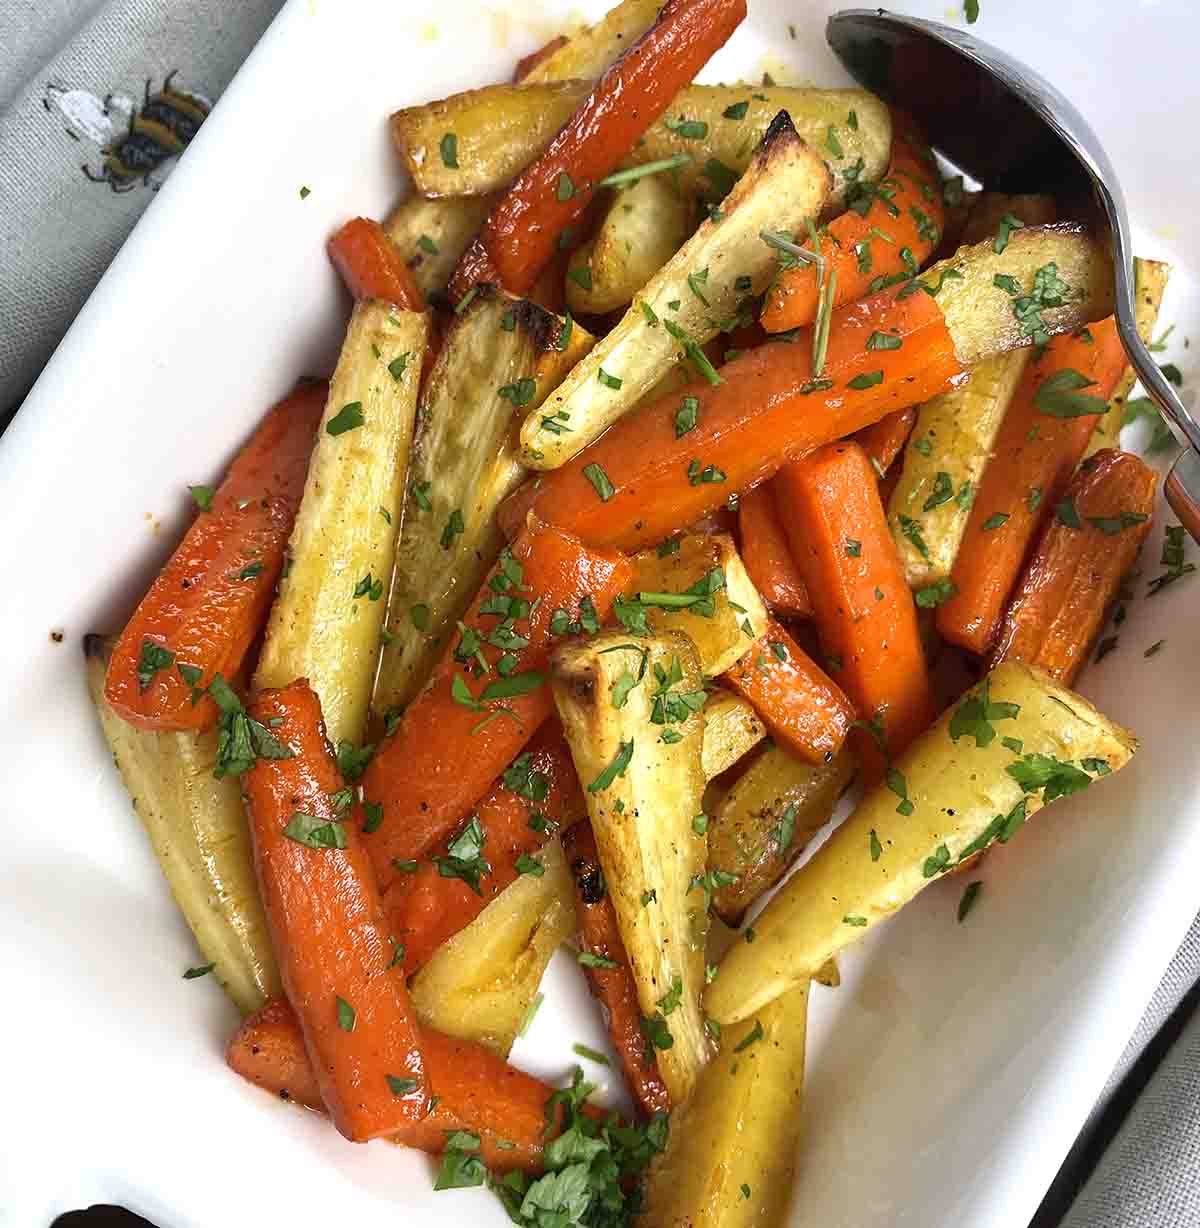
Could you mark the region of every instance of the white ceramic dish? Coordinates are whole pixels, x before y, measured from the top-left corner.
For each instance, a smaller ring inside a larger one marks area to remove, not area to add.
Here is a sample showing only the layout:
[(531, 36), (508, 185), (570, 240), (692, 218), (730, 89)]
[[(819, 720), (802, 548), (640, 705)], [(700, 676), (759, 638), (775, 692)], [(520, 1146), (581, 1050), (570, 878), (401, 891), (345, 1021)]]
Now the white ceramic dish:
[[(383, 124), (390, 109), (507, 76), (514, 62), (576, 10), (564, 0), (338, 0), (292, 0), (247, 63), (77, 321), (0, 446), (0, 724), (3, 753), (0, 961), (8, 988), (0, 1018), (0, 1046), (8, 1056), (0, 1144), (0, 1224), (43, 1228), (58, 1211), (99, 1201), (124, 1202), (165, 1228), (278, 1222), (435, 1225), (507, 1222), (483, 1191), (433, 1195), (425, 1158), (380, 1144), (353, 1148), (315, 1117), (282, 1107), (225, 1071), (220, 1052), (236, 1018), (214, 983), (179, 979), (196, 954), (111, 767), (84, 693), (80, 635), (115, 627), (174, 543), (186, 516), (185, 483), (213, 479), (259, 413), (302, 373), (329, 369), (346, 309), (322, 239), (348, 215), (384, 212), (403, 187)], [(966, 926), (954, 923), (960, 882), (941, 882), (844, 962), (844, 988), (814, 991), (804, 1144), (795, 1225), (1015, 1228), (1028, 1220), (1193, 917), (1200, 846), (1200, 764), (1193, 747), (1200, 666), (1200, 578), (1133, 606), (1121, 649), (1087, 677), (1085, 691), (1145, 739), (1132, 768), (1043, 818), (984, 867), (985, 892)], [(1118, 166), (1147, 250), (1178, 265), (1165, 316), (1178, 322), (1169, 356), (1195, 376), (1183, 339), (1197, 333), (1200, 178), (1184, 137), (1200, 120), (1189, 1), (985, 0), (977, 31), (1049, 74), (1087, 113)], [(751, 0), (751, 17), (706, 75), (844, 81), (821, 36), (832, 3)], [(560, 959), (549, 975), (546, 1005), (514, 1060), (550, 1077), (569, 1068), (572, 1041), (603, 1042), (574, 970)], [(951, 19), (941, 3), (919, 2), (907, 10)], [(1144, 571), (1156, 572), (1158, 533), (1145, 552)], [(1142, 649), (1165, 636), (1163, 651), (1146, 661)]]

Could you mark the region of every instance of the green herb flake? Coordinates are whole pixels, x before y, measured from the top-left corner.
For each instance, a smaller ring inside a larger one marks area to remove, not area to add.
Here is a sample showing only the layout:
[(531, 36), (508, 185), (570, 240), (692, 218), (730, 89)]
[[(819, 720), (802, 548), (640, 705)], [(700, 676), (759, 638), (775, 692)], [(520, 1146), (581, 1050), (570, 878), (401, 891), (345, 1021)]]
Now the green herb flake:
[(143, 692), (148, 689), (156, 673), (169, 668), (175, 661), (175, 655), (164, 647), (148, 639), (143, 639), (138, 660), (137, 673), (139, 692)]
[(992, 514), (983, 523), (981, 527), (983, 531), (992, 531), (1004, 525), (1010, 518), (1010, 514), (1001, 512)]
[(868, 923), (867, 918), (861, 915), (844, 915), (842, 919), (844, 924), (854, 927), (866, 927)]
[(957, 922), (962, 923), (975, 905), (983, 886), (982, 881), (976, 880), (969, 883), (965, 888), (957, 908)]
[(867, 351), (881, 350), (885, 351), (901, 349), (903, 343), (901, 337), (874, 330), (868, 339), (866, 346)]
[(212, 502), (215, 493), (213, 487), (206, 485), (189, 485), (188, 489), (196, 508), (201, 512), (207, 512), (211, 510)]
[(863, 390), (881, 384), (884, 378), (882, 370), (877, 370), (873, 372), (859, 374), (847, 382), (847, 387), (856, 390)]
[(353, 1032), (356, 1021), (356, 1013), (352, 1005), (343, 998), (335, 995), (337, 1022), (340, 1029), (346, 1032)]
[(202, 965), (188, 968), (182, 975), (182, 979), (188, 980), (197, 979), (205, 976), (213, 971), (215, 967), (215, 961)]
[(335, 437), (354, 429), (361, 427), (364, 423), (363, 411), (361, 402), (356, 401), (345, 404), (326, 424), (326, 432), (331, 436)]
[(877, 862), (881, 857), (883, 850), (875, 829), (871, 829), (869, 836), (869, 847), (870, 857), (872, 862)]
[(339, 821), (297, 812), (292, 815), (284, 829), (284, 835), (310, 849), (346, 849), (346, 838), (344, 830)]
[(749, 100), (743, 100), (726, 107), (722, 113), (724, 118), (735, 121), (739, 121), (745, 118), (749, 105)]
[(440, 140), (440, 154), (444, 167), (451, 169), (459, 169), (457, 154), (457, 137), (455, 133), (447, 132)]
[(632, 759), (634, 751), (635, 740), (631, 739), (627, 742), (621, 742), (618, 751), (609, 765), (600, 772), (597, 776), (587, 787), (588, 793), (596, 793), (608, 789), (618, 777), (623, 777)]
[(936, 608), (952, 598), (958, 591), (956, 586), (950, 578), (942, 578), (933, 584), (918, 590), (914, 593), (914, 600), (916, 605), (921, 608)]
[(743, 1052), (754, 1044), (765, 1038), (765, 1032), (760, 1020), (756, 1020), (754, 1026), (733, 1049), (734, 1053), (739, 1053)]
[(998, 255), (1003, 253), (1009, 245), (1010, 238), (1013, 230), (1025, 228), (1024, 222), (1010, 213), (1005, 213), (999, 223), (997, 234), (993, 242), (993, 251)]

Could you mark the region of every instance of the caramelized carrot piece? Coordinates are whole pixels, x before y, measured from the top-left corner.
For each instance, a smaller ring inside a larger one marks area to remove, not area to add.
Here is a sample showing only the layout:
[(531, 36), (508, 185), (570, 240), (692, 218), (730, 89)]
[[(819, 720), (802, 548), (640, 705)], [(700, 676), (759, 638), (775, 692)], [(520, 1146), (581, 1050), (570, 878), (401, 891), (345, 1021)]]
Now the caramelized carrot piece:
[(641, 1030), (641, 1013), (633, 973), (618, 928), (615, 910), (607, 892), (594, 836), (587, 821), (576, 824), (563, 834), (563, 846), (576, 886), (576, 909), (582, 950), (606, 963), (583, 965), (591, 993), (604, 1005), (610, 1038), (620, 1058), (627, 1084), (635, 1101), (647, 1115), (671, 1110), (669, 1093), (661, 1078), (653, 1048)]
[(917, 411), (915, 406), (897, 411), (858, 432), (854, 438), (867, 455), (880, 479), (888, 475), (892, 465), (903, 449), (916, 421)]
[(517, 295), (526, 293), (555, 253), (560, 236), (579, 221), (591, 201), (600, 180), (613, 171), (646, 130), (662, 115), (672, 100), (730, 36), (746, 15), (745, 0), (667, 0), (655, 24), (606, 71), (545, 151), (520, 174), (486, 220), (480, 234), (463, 255), (450, 283), (450, 296), (456, 303), (476, 284), (490, 281)]
[(991, 666), (1010, 659), (1039, 667), (1067, 686), (1072, 685), (1102, 630), (1106, 614), (1151, 527), (1157, 474), (1133, 454), (1104, 448), (1086, 460), (1064, 494), (1064, 515), (1048, 523), (1011, 601), (992, 653)]
[[(480, 1137), (480, 1158), (494, 1171), (540, 1171), (543, 1148), (547, 1140), (545, 1106), (554, 1089), (518, 1070), (475, 1043), (452, 1038), (428, 1028), (420, 1028), (420, 1042), (433, 1095), (427, 1117), (395, 1141), (438, 1155), (444, 1149), (448, 1135), (457, 1130), (471, 1131)], [(244, 1020), (226, 1048), (226, 1062), (238, 1075), (282, 1098), (321, 1111), (324, 1107), (295, 1013), (285, 1000), (275, 1000)]]
[[(534, 855), (555, 831), (587, 813), (571, 756), (558, 721), (550, 720), (538, 731), (527, 748), (478, 805), (475, 814), (483, 834), (483, 853), (491, 871), (480, 876), (478, 892), (460, 878), (443, 876), (436, 860), (420, 861), (413, 872), (399, 875), (385, 894), (384, 904), (393, 935), (405, 946), (404, 969), (410, 975), (422, 966), (439, 946), (474, 920), (521, 872), (522, 858)], [(435, 858), (449, 856), (449, 841), (435, 851)]]
[(512, 82), (519, 84), (538, 66), (565, 45), (569, 41), (565, 35), (559, 35), (552, 38), (539, 48), (519, 60), (513, 74)]
[(741, 495), (738, 510), (738, 522), (742, 560), (751, 579), (764, 601), (776, 611), (797, 617), (811, 616), (812, 607), (803, 581), (792, 558), (786, 537), (775, 508), (773, 489), (769, 482)]
[(855, 708), (839, 686), (811, 660), (780, 624), (771, 619), (766, 632), (722, 679), (752, 704), (774, 738), (811, 763), (824, 763), (840, 749), (855, 717)]
[(381, 826), (370, 838), (369, 848), (380, 886), (387, 891), (398, 874), (395, 864), (421, 857), (451, 834), (550, 714), (554, 703), (542, 672), (556, 627), (577, 620), (604, 619), (615, 597), (633, 582), (632, 563), (615, 551), (589, 549), (567, 533), (544, 525), (533, 525), (501, 557), (480, 590), (432, 678), (373, 758), (363, 780), (365, 799), (383, 807)]
[(357, 825), (350, 820), (349, 797), (342, 806), (335, 798), (345, 787), (326, 741), (319, 700), (303, 679), (284, 688), (264, 691), (251, 706), (251, 717), (271, 729), (275, 739), (291, 752), (290, 758), (259, 759), (243, 777), (257, 877), (286, 995), (296, 1011), (322, 1099), (339, 1131), (352, 1142), (400, 1134), (423, 1122), (430, 1098), (414, 1018), (402, 973), (394, 966), (382, 904)]
[(220, 672), (227, 680), (236, 674), (266, 621), (296, 510), (302, 495), (315, 433), (325, 405), (327, 384), (314, 382), (300, 387), (272, 409), (234, 461), (207, 509), (202, 510), (126, 625), (112, 653), (106, 678), (105, 699), (124, 719), (141, 728), (155, 730), (205, 729), (217, 721), (218, 708), (207, 695), (195, 698)]
[[(520, 515), (532, 508), (540, 519), (567, 529), (589, 542), (634, 550), (657, 542), (725, 503), (730, 492), (748, 490), (773, 475), (782, 464), (945, 390), (963, 372), (939, 306), (931, 295), (890, 290), (834, 312), (822, 380), (812, 381), (812, 338), (803, 336), (794, 344), (766, 344), (721, 367), (719, 385), (700, 383), (667, 395), (624, 416), (585, 450), (554, 471), (540, 475), (535, 486), (520, 489), (500, 508), (501, 523), (510, 538), (520, 528)], [(679, 437), (675, 419), (683, 394), (697, 398), (697, 425)], [(866, 343), (876, 330), (902, 338), (900, 349), (872, 351)], [(724, 481), (692, 480), (709, 465), (724, 475)]]
[(379, 223), (361, 216), (344, 224), (327, 243), (329, 256), (356, 300), (375, 298), (390, 302), (403, 309), (419, 312), (426, 310), (423, 296), (402, 256)]
[[(813, 602), (815, 626), (836, 678), (864, 721), (881, 720), (889, 754), (898, 755), (933, 719), (935, 708), (917, 624), (916, 611), (888, 525), (870, 461), (858, 444), (844, 442), (824, 447), (803, 460), (785, 467), (776, 479), (779, 510)], [(867, 779), (878, 779), (884, 766), (870, 736), (856, 740)]]
[[(955, 593), (937, 609), (936, 627), (943, 638), (982, 655), (989, 650), (999, 627), (1005, 605), (1034, 540), (1053, 512), (1085, 451), (1096, 422), (1125, 367), (1126, 358), (1111, 317), (1078, 334), (1064, 334), (1052, 339), (1038, 360), (1030, 363), (1001, 425), (992, 456), (985, 469), (951, 575)], [(1055, 415), (1054, 408), (1085, 409), (1093, 403), (1098, 412), (1065, 417)], [(1082, 393), (1069, 388), (1077, 374), (1088, 384)], [(1047, 395), (1064, 379), (1067, 398)]]
[[(938, 246), (944, 221), (942, 190), (936, 168), (903, 130), (896, 132), (888, 175), (877, 185), (852, 194), (853, 207), (828, 224), (829, 240), (822, 240), (821, 251), (829, 269), (837, 271), (834, 307), (856, 300), (916, 273)], [(760, 318), (766, 331), (773, 333), (811, 324), (817, 315), (820, 282), (815, 264), (803, 264), (783, 272), (769, 292)]]

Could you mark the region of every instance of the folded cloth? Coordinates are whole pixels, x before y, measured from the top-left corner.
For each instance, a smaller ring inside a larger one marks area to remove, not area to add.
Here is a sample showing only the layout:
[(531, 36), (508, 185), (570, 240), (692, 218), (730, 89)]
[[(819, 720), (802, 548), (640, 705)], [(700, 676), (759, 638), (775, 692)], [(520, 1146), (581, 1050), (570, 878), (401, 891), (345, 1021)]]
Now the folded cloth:
[[(0, 428), (29, 388), (175, 160), (157, 158), (168, 150), (152, 138), (138, 143), (155, 167), (145, 183), (141, 176), (116, 185), (130, 189), (117, 193), (104, 177), (104, 145), (127, 134), (133, 108), (142, 108), (148, 83), (152, 96), (174, 72), (173, 86), (211, 101), (222, 91), (281, 6), (280, 0), (0, 0), (0, 322)], [(187, 116), (175, 112), (177, 136), (187, 134)], [(98, 183), (85, 176), (84, 165), (102, 178)]]

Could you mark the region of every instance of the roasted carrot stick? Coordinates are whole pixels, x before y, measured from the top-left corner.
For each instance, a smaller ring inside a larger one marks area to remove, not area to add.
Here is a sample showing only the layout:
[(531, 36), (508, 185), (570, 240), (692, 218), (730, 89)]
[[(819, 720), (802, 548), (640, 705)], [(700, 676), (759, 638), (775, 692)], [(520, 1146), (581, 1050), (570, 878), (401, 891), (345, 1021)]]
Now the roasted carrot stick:
[(262, 722), (291, 753), (290, 758), (260, 759), (241, 779), (247, 799), (255, 868), (284, 990), (300, 1022), (323, 1102), (339, 1131), (353, 1142), (402, 1133), (423, 1119), (429, 1106), (429, 1091), (407, 988), (395, 961), (382, 903), (357, 825), (351, 821), (350, 799), (327, 743), (318, 696), (303, 679), (277, 690), (262, 691), (250, 709), (253, 720)]
[(513, 82), (519, 84), (537, 67), (567, 43), (568, 39), (563, 35), (559, 35), (552, 38), (537, 49), (519, 60), (513, 74)]
[(809, 617), (812, 609), (807, 591), (792, 558), (786, 537), (775, 508), (773, 491), (770, 483), (765, 483), (740, 497), (738, 513), (741, 556), (751, 580), (764, 600), (775, 611), (797, 617)]
[(291, 758), (259, 759), (243, 777), (257, 877), (286, 995), (296, 1011), (323, 1100), (338, 1130), (353, 1142), (402, 1133), (424, 1119), (430, 1098), (414, 1018), (402, 973), (395, 966), (382, 904), (359, 830), (352, 820), (344, 784), (326, 741), (319, 700), (303, 679), (286, 687), (262, 692), (251, 707), (251, 717), (271, 729), (276, 740), (291, 751)]
[[(420, 1028), (420, 1042), (433, 1095), (427, 1117), (397, 1141), (436, 1155), (443, 1150), (450, 1132), (467, 1129), (480, 1137), (480, 1157), (490, 1169), (502, 1172), (513, 1169), (540, 1170), (543, 1146), (547, 1140), (545, 1106), (554, 1089), (518, 1070), (475, 1043), (455, 1039), (428, 1028)], [(321, 1111), (324, 1107), (295, 1013), (285, 1000), (276, 1000), (243, 1021), (226, 1049), (226, 1062), (240, 1076), (282, 1098)]]
[(411, 974), (421, 967), (441, 944), (467, 926), (499, 894), (523, 872), (538, 872), (528, 861), (557, 830), (587, 813), (570, 753), (557, 720), (547, 721), (474, 811), (483, 835), (483, 856), (491, 870), (479, 876), (478, 891), (461, 878), (444, 876), (438, 859), (450, 856), (449, 841), (436, 850), (434, 859), (417, 863), (411, 872), (399, 874), (385, 895), (384, 904), (393, 935), (404, 945), (404, 972)]
[(426, 310), (423, 296), (402, 256), (379, 223), (360, 216), (344, 224), (328, 241), (327, 248), (330, 257), (355, 299), (377, 298), (390, 302), (403, 309), (419, 312)]
[[(851, 208), (828, 224), (828, 240), (822, 240), (821, 251), (829, 269), (837, 272), (834, 306), (851, 302), (888, 285), (891, 280), (907, 280), (931, 256), (939, 244), (944, 218), (942, 190), (936, 169), (905, 132), (898, 130), (894, 138), (892, 160), (886, 177), (873, 187), (866, 185), (850, 194)], [(815, 264), (803, 264), (783, 272), (768, 294), (760, 320), (767, 331), (773, 333), (811, 324), (817, 316), (820, 282)]]
[(542, 154), (520, 174), (486, 220), (480, 234), (460, 259), (448, 289), (455, 303), (475, 285), (484, 282), (497, 283), (515, 294), (525, 294), (554, 253), (560, 236), (583, 216), (602, 178), (612, 172), (646, 130), (660, 117), (678, 92), (727, 40), (746, 15), (745, 0), (667, 0), (654, 25), (605, 72), (586, 99)]
[(544, 525), (533, 525), (502, 555), (468, 611), (431, 680), (375, 755), (363, 779), (365, 799), (383, 807), (380, 829), (369, 838), (370, 854), (382, 889), (387, 890), (398, 874), (395, 864), (420, 857), (451, 834), (553, 710), (553, 699), (541, 673), (553, 638), (572, 624), (604, 619), (617, 595), (633, 581), (631, 562), (614, 551), (589, 549), (567, 533)]
[(207, 695), (196, 698), (219, 672), (228, 680), (237, 673), (266, 620), (304, 484), (316, 429), (325, 405), (327, 384), (315, 382), (300, 386), (269, 413), (236, 458), (215, 494), (203, 487), (206, 510), (201, 511), (125, 627), (110, 658), (105, 687), (106, 700), (124, 719), (142, 728), (157, 730), (204, 729), (215, 723), (219, 710)]
[(998, 629), (1004, 607), (1033, 541), (1053, 512), (1087, 446), (1097, 420), (1127, 363), (1111, 317), (1077, 334), (1065, 334), (1051, 340), (1039, 360), (1030, 363), (999, 430), (992, 456), (985, 469), (951, 575), (955, 593), (937, 609), (936, 626), (942, 637), (981, 655), (988, 651)]
[[(881, 720), (889, 754), (897, 755), (933, 720), (935, 709), (917, 624), (915, 608), (878, 493), (873, 466), (857, 443), (844, 442), (823, 447), (803, 460), (785, 467), (776, 478), (778, 506), (798, 565), (813, 600), (815, 629), (836, 678), (865, 722)], [(885, 766), (869, 735), (856, 740), (867, 779), (877, 779)]]
[(775, 738), (807, 761), (820, 764), (829, 760), (841, 747), (855, 717), (854, 705), (836, 682), (813, 662), (780, 624), (771, 619), (766, 632), (722, 679), (750, 702)]
[(654, 1050), (641, 1029), (642, 1017), (632, 970), (618, 929), (615, 910), (606, 889), (595, 840), (588, 822), (583, 820), (564, 833), (563, 846), (576, 886), (576, 908), (582, 951), (594, 959), (583, 966), (591, 992), (605, 1007), (610, 1039), (621, 1060), (626, 1082), (634, 1099), (647, 1114), (670, 1110), (670, 1096), (659, 1072)]
[[(520, 527), (520, 515), (532, 508), (542, 520), (567, 528), (588, 542), (634, 549), (655, 543), (726, 502), (730, 492), (749, 489), (769, 477), (786, 461), (873, 423), (894, 410), (929, 399), (962, 373), (951, 334), (933, 296), (891, 290), (834, 311), (822, 379), (812, 381), (812, 338), (758, 347), (720, 368), (720, 384), (697, 383), (629, 413), (581, 453), (556, 470), (540, 475), (537, 486), (519, 489), (501, 508), (501, 523), (510, 536)], [(696, 398), (696, 425), (681, 435), (675, 427), (682, 396)], [(874, 332), (887, 332), (903, 341), (899, 349), (869, 349), (868, 342)], [(715, 480), (701, 480), (707, 467)]]
[(858, 432), (854, 438), (867, 455), (880, 479), (888, 475), (892, 465), (903, 449), (911, 433), (917, 417), (917, 407), (910, 407), (895, 412)]
[(1037, 666), (1065, 685), (1071, 686), (1101, 632), (1108, 609), (1150, 529), (1158, 475), (1135, 455), (1105, 448), (1086, 459), (1065, 492), (1062, 510), (1046, 527), (1010, 603), (991, 658), (991, 666), (1010, 659)]

